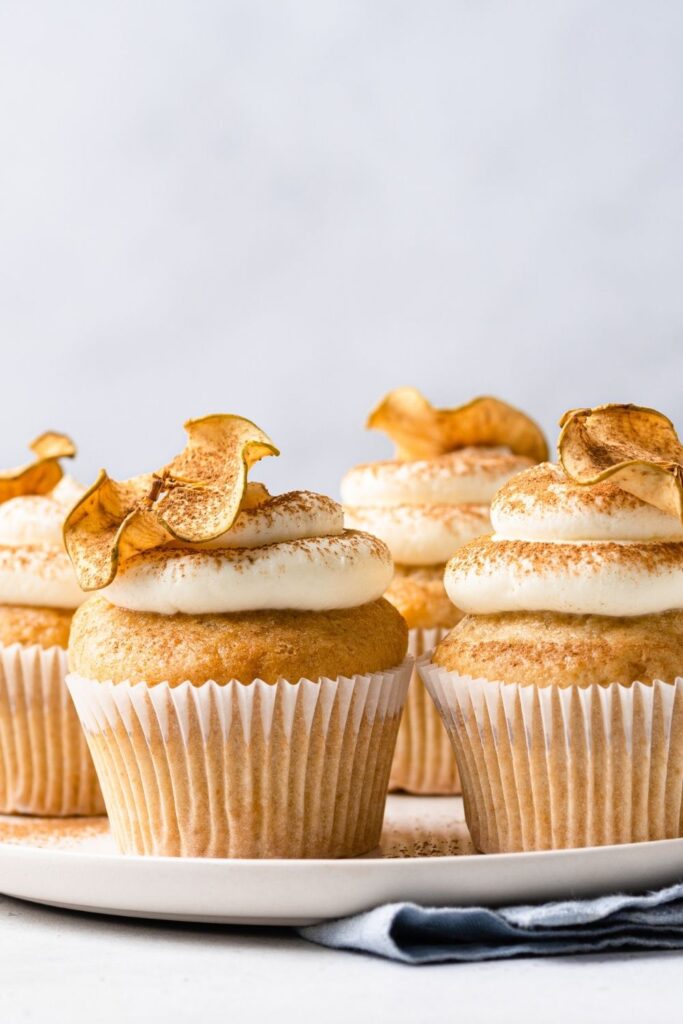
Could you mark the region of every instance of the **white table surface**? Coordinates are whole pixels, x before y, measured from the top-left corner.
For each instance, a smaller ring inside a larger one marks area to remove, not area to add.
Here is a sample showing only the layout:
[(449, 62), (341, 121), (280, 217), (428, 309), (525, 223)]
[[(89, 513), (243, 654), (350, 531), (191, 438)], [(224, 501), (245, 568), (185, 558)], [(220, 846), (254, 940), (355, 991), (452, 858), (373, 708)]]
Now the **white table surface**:
[(683, 954), (670, 953), (569, 957), (413, 968), (355, 954), (334, 952), (311, 945), (286, 930), (174, 925), (108, 918), (58, 910), (0, 897), (0, 1020), (5, 1024), (48, 1021), (52, 1024), (148, 1024), (193, 1021), (279, 1024), (314, 1021), (326, 1024), (374, 1024), (457, 1020), (463, 1024), (531, 1022), (583, 1024), (677, 1019), (683, 995)]

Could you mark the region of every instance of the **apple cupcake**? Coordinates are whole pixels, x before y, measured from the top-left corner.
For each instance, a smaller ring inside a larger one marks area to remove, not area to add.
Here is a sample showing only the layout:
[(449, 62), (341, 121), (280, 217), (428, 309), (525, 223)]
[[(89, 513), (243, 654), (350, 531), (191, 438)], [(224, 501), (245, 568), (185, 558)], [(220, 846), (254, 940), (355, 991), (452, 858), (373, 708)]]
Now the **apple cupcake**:
[(683, 836), (683, 451), (670, 421), (655, 411), (618, 405), (570, 412), (563, 418), (559, 446), (560, 465), (544, 463), (521, 474), (501, 488), (492, 505), (493, 536), (474, 541), (457, 551), (446, 571), (445, 584), (451, 600), (468, 614), (420, 665), (421, 674), (440, 711), (455, 748), (462, 781), (466, 815), (475, 845), (483, 852), (551, 849), (653, 840)]
[[(498, 487), (515, 474), (548, 456), (543, 433), (527, 416), (495, 398), (479, 398), (457, 409), (437, 410), (414, 388), (401, 388), (391, 392), (369, 416), (367, 427), (384, 431), (397, 445), (396, 459), (357, 466), (344, 476), (341, 487), (347, 527), (371, 532), (387, 543), (395, 563), (395, 574), (385, 596), (404, 616), (409, 628), (409, 650), (416, 658), (433, 648), (459, 620), (462, 614), (450, 601), (442, 583), (446, 563), (460, 545), (490, 531), (489, 504)], [(410, 684), (390, 776), (390, 788), (420, 794), (453, 794), (461, 791), (453, 749), (439, 716), (416, 672)]]
[(48, 432), (29, 445), (35, 457), (33, 463), (0, 474), (0, 812), (52, 816), (102, 814), (103, 804), (91, 758), (65, 683), (69, 629), (73, 611), (84, 600), (62, 542), (62, 524), (67, 512), (84, 491), (75, 481), (63, 475), (59, 459), (75, 455), (73, 443), (63, 435)]
[(78, 609), (71, 632), (69, 686), (96, 765), (115, 839), (123, 853), (213, 857), (344, 857), (362, 854), (378, 845), (395, 739), (411, 670), (405, 622), (382, 596), (393, 572), (389, 551), (374, 536), (344, 529), (342, 509), (327, 496), (295, 491), (272, 498), (261, 484), (247, 483), (248, 468), (263, 456), (279, 454), (270, 440), (253, 422), (221, 414), (187, 422), (187, 449), (159, 472), (120, 483), (102, 475), (65, 522), (65, 540), (82, 588), (99, 592)]

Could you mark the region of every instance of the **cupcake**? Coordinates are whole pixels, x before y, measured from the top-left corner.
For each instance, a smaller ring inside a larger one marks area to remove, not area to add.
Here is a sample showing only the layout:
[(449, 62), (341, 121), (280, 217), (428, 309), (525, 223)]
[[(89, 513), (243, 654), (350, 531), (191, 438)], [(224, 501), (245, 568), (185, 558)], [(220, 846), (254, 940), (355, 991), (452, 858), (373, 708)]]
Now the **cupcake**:
[[(385, 596), (398, 608), (409, 626), (409, 650), (418, 657), (435, 646), (461, 618), (461, 612), (450, 603), (443, 584), (444, 565), (460, 545), (490, 531), (489, 503), (497, 488), (513, 475), (547, 457), (547, 447), (540, 429), (525, 415), (495, 398), (480, 398), (453, 410), (435, 410), (417, 390), (405, 387), (391, 392), (370, 415), (367, 426), (384, 431), (397, 445), (396, 459), (357, 466), (341, 482), (347, 527), (371, 532), (387, 543), (395, 563), (395, 574)], [(390, 777), (390, 788), (420, 794), (453, 794), (461, 791), (451, 743), (437, 712), (416, 672), (410, 685)]]
[(419, 668), (440, 711), (455, 748), (462, 781), (466, 815), (475, 845), (483, 852), (553, 849), (655, 840), (683, 835), (683, 536), (681, 490), (683, 451), (671, 423), (658, 413), (629, 406), (608, 406), (566, 414), (559, 444), (560, 465), (546, 463), (527, 470), (503, 486), (492, 502), (493, 535), (474, 541), (458, 550), (446, 569), (445, 584), (450, 599), (467, 614)]
[(72, 504), (82, 496), (83, 489), (63, 473), (59, 460), (76, 454), (72, 442), (62, 434), (46, 433), (29, 445), (35, 457), (33, 463), (0, 474), (0, 812), (53, 816), (102, 814), (103, 804), (92, 762), (65, 683), (69, 631), (73, 610), (84, 600), (62, 542), (62, 523)]
[(114, 837), (123, 853), (213, 857), (348, 857), (368, 852), (379, 842), (392, 754), (412, 664), (406, 657), (407, 629), (399, 614), (382, 596), (393, 572), (389, 551), (375, 537), (344, 529), (342, 509), (332, 499), (305, 491), (271, 497), (263, 485), (246, 481), (249, 467), (264, 456), (279, 454), (270, 440), (253, 422), (221, 414), (187, 422), (188, 447), (159, 472), (118, 483), (103, 473), (66, 521), (65, 539), (82, 588), (100, 592), (81, 605), (71, 631), (69, 685), (97, 768)]

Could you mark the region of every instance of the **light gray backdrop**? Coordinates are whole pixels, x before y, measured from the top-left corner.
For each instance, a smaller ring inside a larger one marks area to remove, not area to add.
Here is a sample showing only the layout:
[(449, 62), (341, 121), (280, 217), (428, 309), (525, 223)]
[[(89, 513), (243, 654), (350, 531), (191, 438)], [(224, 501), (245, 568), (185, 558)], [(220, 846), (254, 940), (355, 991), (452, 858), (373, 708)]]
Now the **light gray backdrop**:
[(418, 384), (435, 402), (454, 404), (483, 391), (499, 394), (535, 413), (554, 437), (557, 417), (567, 407), (619, 399), (657, 405), (683, 422), (680, 394), (683, 365), (683, 6), (680, 2), (431, 0), (243, 0), (33, 2), (5, 0), (0, 5), (0, 339), (2, 346), (0, 465), (19, 462), (24, 441), (47, 426), (68, 430), (81, 445), (77, 473), (88, 481), (101, 464), (118, 476), (154, 468), (181, 447), (183, 419), (209, 411), (238, 411), (260, 422), (284, 451), (261, 475), (276, 488), (303, 486), (334, 491), (346, 465), (391, 450), (361, 428), (366, 412), (385, 390), (400, 383)]

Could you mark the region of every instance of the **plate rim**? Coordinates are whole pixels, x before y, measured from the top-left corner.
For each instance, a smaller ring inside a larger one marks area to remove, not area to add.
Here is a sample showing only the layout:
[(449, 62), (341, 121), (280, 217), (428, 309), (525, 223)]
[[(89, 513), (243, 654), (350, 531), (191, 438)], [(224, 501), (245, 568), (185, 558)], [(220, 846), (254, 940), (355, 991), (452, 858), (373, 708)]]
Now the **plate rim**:
[(108, 850), (100, 853), (96, 850), (65, 846), (42, 846), (28, 842), (0, 841), (0, 857), (19, 852), (34, 857), (48, 856), (79, 857), (101, 861), (109, 860), (119, 864), (179, 865), (200, 866), (213, 870), (230, 866), (248, 866), (252, 868), (277, 867), (317, 867), (344, 865), (352, 870), (361, 870), (368, 865), (379, 866), (393, 870), (408, 863), (453, 864), (476, 861), (503, 863), (533, 860), (562, 860), (571, 857), (604, 856), (628, 851), (667, 850), (679, 845), (683, 847), (683, 836), (629, 843), (544, 850), (457, 854), (405, 857), (381, 857), (365, 855), (357, 857), (339, 858), (230, 858), (129, 854)]

